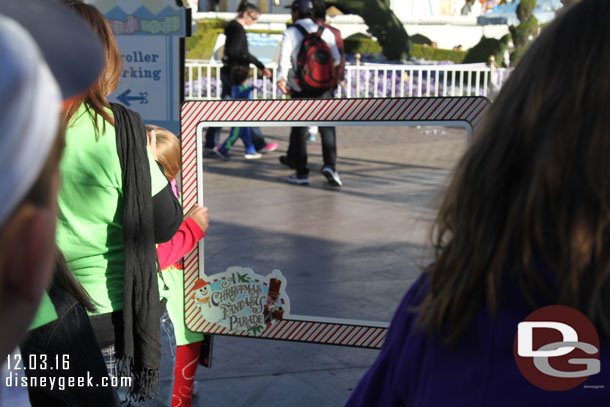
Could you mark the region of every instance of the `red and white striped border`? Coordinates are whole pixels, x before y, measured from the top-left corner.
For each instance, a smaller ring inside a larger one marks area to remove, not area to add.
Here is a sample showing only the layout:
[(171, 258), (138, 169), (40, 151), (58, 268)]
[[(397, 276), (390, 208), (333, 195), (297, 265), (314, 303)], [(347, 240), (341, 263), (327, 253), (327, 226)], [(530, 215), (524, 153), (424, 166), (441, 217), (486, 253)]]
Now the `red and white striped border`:
[(189, 101), (182, 105), (182, 134), (194, 132), (198, 123), (221, 124), (251, 122), (261, 123), (330, 122), (466, 122), (473, 128), (480, 122), (489, 105), (489, 100), (483, 97), (432, 97), (428, 98), (388, 98), (366, 99), (314, 99), (278, 100), (239, 100), (217, 101)]
[(327, 322), (318, 322), (289, 319), (278, 321), (259, 335), (248, 333), (239, 334), (231, 333), (224, 327), (205, 320), (200, 317), (194, 318), (191, 323), (186, 322), (189, 329), (198, 332), (217, 335), (236, 336), (289, 341), (364, 348), (380, 349), (387, 332), (387, 327), (373, 326)]
[[(182, 163), (183, 201), (185, 212), (198, 202), (202, 191), (201, 178), (197, 175), (202, 173), (202, 140), (197, 138), (197, 126), (202, 123), (221, 125), (243, 122), (254, 122), (260, 125), (279, 122), (286, 126), (300, 122), (317, 122), (321, 125), (339, 122), (347, 123), (362, 122), (429, 122), (436, 124), (440, 122), (464, 122), (472, 129), (479, 124), (490, 104), (489, 100), (483, 97), (430, 97), (424, 98), (333, 99), (194, 101), (184, 102), (181, 111)], [(315, 317), (298, 318), (279, 321), (256, 336), (251, 333), (237, 335), (250, 337), (380, 349), (387, 332), (387, 327), (367, 325), (363, 323), (346, 323), (342, 320), (325, 319), (317, 322)], [(199, 246), (185, 257), (184, 265), (185, 319), (187, 327), (193, 331), (221, 335), (230, 335), (224, 327), (209, 322), (204, 319), (194, 301), (194, 285), (203, 267), (203, 241)]]
[(379, 349), (383, 343), (387, 332), (387, 327), (373, 326), (369, 326), (357, 324), (348, 324), (324, 321), (325, 322), (306, 321), (295, 319), (287, 319), (279, 321), (269, 329), (267, 329), (258, 337), (266, 339), (277, 339), (291, 341), (356, 347), (365, 348), (372, 348)]

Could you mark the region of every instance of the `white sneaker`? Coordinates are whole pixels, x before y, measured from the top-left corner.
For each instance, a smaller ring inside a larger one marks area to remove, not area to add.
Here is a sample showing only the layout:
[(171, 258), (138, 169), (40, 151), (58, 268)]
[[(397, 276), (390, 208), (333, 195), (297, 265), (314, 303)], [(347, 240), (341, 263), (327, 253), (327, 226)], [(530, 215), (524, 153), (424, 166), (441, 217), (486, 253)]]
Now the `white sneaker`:
[(340, 187), (343, 185), (341, 180), (337, 171), (335, 171), (329, 167), (327, 166), (326, 166), (322, 168), (321, 172), (327, 179), (330, 185), (336, 187)]
[(259, 159), (263, 156), (261, 154), (257, 152), (252, 152), (254, 153), (246, 153), (244, 156), (244, 158), (249, 160), (254, 159)]
[(300, 185), (309, 185), (309, 181), (307, 176), (300, 178), (298, 177), (296, 173), (293, 173), (288, 179), (289, 182), (293, 184)]
[(225, 152), (221, 151), (220, 146), (217, 146), (213, 148), (213, 153), (215, 154), (220, 158), (225, 161), (227, 161), (230, 159), (229, 156), (228, 152)]

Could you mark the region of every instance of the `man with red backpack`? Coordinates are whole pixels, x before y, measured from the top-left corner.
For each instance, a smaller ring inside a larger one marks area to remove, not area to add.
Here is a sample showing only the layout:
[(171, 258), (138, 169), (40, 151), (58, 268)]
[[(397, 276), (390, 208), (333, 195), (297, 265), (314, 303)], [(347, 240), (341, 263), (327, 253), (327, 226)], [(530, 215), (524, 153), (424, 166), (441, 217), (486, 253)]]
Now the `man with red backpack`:
[[(342, 58), (335, 35), (331, 30), (314, 22), (314, 11), (325, 7), (323, 0), (295, 0), (290, 7), (295, 24), (287, 28), (283, 35), (280, 53), (279, 70), (280, 76), (278, 86), (284, 94), (290, 94), (293, 99), (310, 99), (333, 98), (339, 80), (339, 68)], [(289, 148), (286, 156), (280, 156), (280, 162), (288, 167), (296, 169), (296, 173), (289, 177), (289, 182), (299, 185), (309, 185), (306, 147), (307, 127), (293, 127), (291, 131)], [(321, 171), (331, 186), (340, 187), (342, 182), (336, 169), (336, 133), (334, 127), (320, 127), (324, 165)]]
[(340, 61), (336, 71), (337, 73), (337, 79), (341, 86), (344, 86), (345, 74), (345, 55), (344, 42), (342, 38), (341, 33), (338, 29), (326, 24), (326, 5), (324, 1), (317, 2), (313, 2), (313, 21), (317, 24), (331, 31), (335, 37), (335, 41), (340, 53)]

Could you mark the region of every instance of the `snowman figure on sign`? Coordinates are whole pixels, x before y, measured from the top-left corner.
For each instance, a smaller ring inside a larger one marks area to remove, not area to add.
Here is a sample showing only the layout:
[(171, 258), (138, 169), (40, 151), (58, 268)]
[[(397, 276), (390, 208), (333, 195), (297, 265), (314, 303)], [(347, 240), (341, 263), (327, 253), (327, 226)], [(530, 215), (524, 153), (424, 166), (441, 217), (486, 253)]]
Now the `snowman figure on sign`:
[(210, 283), (202, 279), (198, 279), (195, 284), (194, 288), (194, 292), (195, 301), (198, 306), (203, 306), (207, 304), (210, 309), (211, 307), (210, 296), (211, 292), (210, 287)]

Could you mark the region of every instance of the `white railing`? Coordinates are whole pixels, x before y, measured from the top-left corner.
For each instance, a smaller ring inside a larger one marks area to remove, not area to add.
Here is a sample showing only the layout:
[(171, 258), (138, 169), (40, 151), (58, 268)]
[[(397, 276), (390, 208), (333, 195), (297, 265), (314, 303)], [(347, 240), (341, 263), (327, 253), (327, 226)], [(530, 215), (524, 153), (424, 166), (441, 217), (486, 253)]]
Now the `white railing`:
[[(222, 63), (214, 61), (192, 60), (187, 60), (185, 68), (185, 100), (212, 100), (221, 98), (221, 87), (220, 70), (222, 67)], [(266, 78), (258, 79), (260, 72), (255, 66), (251, 66), (252, 70), (252, 81), (255, 86), (253, 98), (276, 99), (285, 97), (275, 85), (278, 80), (278, 71), (276, 63), (270, 63), (265, 66), (272, 71), (272, 77), (269, 79)]]
[[(421, 65), (359, 64), (361, 63), (346, 65), (345, 83), (337, 89), (336, 97), (351, 98), (363, 97), (367, 98), (376, 97), (486, 96), (492, 99), (510, 74), (510, 69), (496, 68), (481, 64)], [(201, 100), (220, 99), (221, 90), (220, 70), (222, 63), (187, 59), (186, 66), (185, 100)], [(270, 63), (265, 66), (272, 71), (272, 77), (259, 79), (259, 70), (253, 66), (252, 81), (255, 87), (253, 98), (273, 99), (286, 98), (277, 87), (278, 71), (276, 63)]]

